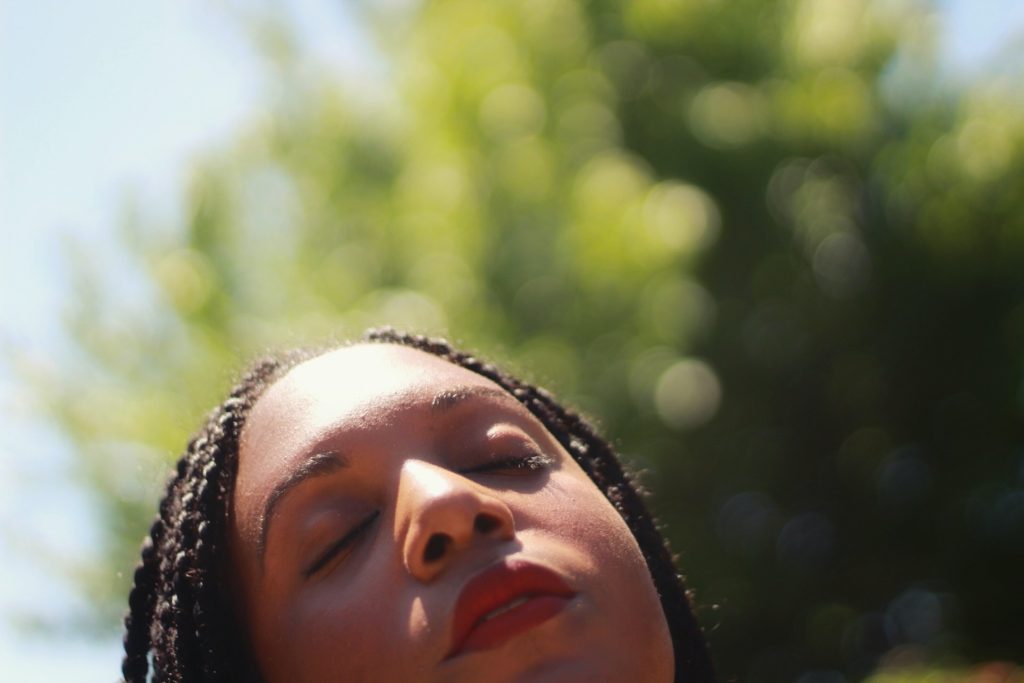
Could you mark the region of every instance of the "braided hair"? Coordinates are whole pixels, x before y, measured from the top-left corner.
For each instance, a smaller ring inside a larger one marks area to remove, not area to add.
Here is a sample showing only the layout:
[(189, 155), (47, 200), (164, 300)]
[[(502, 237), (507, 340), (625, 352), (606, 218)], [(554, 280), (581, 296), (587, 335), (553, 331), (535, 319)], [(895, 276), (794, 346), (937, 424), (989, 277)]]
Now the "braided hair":
[[(239, 437), (248, 413), (267, 387), (296, 365), (320, 354), (313, 351), (295, 351), (259, 360), (249, 369), (222, 404), (214, 409), (178, 461), (142, 549), (129, 598), (129, 611), (125, 618), (123, 673), (125, 683), (257, 682), (261, 680), (225, 587), (227, 518), (237, 470)], [(453, 348), (447, 341), (385, 329), (370, 330), (364, 337), (364, 342), (397, 344), (419, 349), (491, 380), (510, 393), (543, 423), (622, 516), (639, 545), (659, 595), (674, 646), (676, 681), (710, 682), (715, 679), (710, 657), (686, 590), (665, 541), (638, 490), (610, 446), (584, 418), (560, 405), (547, 391), (519, 379), (474, 356)]]

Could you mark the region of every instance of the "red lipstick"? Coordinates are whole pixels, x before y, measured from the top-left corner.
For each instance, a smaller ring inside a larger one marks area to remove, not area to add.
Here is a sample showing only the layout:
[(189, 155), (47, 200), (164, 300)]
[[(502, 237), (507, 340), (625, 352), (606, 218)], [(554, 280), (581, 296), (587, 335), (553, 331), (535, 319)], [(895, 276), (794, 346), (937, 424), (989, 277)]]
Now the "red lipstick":
[(455, 605), (452, 627), (452, 646), (446, 658), (450, 659), (463, 653), (491, 649), (499, 646), (516, 635), (534, 628), (561, 612), (576, 594), (562, 578), (550, 569), (519, 559), (506, 559), (483, 570), (469, 581), (459, 595)]

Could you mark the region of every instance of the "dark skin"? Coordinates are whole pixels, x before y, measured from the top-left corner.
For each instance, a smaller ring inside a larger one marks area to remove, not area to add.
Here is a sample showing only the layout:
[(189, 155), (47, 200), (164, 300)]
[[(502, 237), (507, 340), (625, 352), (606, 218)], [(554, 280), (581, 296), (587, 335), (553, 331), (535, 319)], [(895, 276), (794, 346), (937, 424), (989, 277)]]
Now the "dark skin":
[[(525, 408), (490, 380), (417, 350), (387, 343), (348, 347), (303, 363), (273, 384), (256, 403), (243, 429), (229, 531), (232, 567), (239, 580), (238, 596), (257, 663), (268, 681), (630, 681), (665, 683), (673, 678), (673, 651), (661, 606), (636, 541), (610, 503), (541, 423)], [(485, 568), (509, 559), (527, 561), (555, 574), (573, 589), (573, 599), (559, 613), (492, 647), (452, 657), (452, 609), (465, 586)]]

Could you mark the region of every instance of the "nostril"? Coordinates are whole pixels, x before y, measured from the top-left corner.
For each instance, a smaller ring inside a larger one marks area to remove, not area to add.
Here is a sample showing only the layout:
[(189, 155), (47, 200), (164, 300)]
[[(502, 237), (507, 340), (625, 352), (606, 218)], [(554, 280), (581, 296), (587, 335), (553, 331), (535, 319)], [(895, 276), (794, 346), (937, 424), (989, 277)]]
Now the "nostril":
[(425, 562), (430, 563), (438, 560), (444, 555), (451, 540), (449, 536), (439, 533), (435, 533), (430, 537), (424, 550), (423, 558)]
[(474, 521), (474, 528), (477, 533), (484, 534), (488, 534), (497, 528), (500, 522), (495, 517), (484, 514), (478, 514)]

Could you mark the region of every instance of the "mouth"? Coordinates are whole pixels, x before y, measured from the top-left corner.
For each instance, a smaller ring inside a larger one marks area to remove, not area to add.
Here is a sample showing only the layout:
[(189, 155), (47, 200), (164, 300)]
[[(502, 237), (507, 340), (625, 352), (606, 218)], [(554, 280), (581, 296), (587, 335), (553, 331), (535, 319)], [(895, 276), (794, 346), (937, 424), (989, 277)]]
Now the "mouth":
[(495, 648), (518, 635), (536, 627), (562, 612), (576, 594), (563, 578), (548, 568), (520, 559), (506, 559), (484, 570), (472, 578), (463, 589), (456, 602), (453, 616), (451, 646), (446, 660), (467, 653)]

